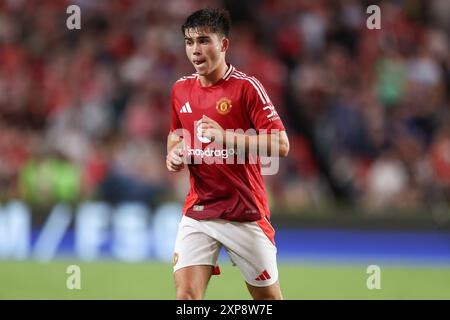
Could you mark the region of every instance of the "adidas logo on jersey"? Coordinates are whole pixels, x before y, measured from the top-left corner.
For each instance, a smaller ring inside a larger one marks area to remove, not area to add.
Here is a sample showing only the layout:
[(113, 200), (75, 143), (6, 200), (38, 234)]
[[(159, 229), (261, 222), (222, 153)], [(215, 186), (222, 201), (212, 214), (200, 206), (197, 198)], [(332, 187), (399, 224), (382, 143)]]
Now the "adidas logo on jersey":
[(192, 110), (188, 101), (187, 103), (186, 101), (185, 106), (184, 104), (180, 110), (180, 113), (192, 113)]

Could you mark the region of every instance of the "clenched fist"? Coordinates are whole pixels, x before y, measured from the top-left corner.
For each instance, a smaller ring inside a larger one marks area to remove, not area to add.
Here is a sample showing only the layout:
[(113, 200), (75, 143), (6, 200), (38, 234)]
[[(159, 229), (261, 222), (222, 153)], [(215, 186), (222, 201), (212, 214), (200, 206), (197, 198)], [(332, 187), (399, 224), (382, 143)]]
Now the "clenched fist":
[(177, 172), (183, 169), (185, 165), (184, 153), (182, 148), (178, 147), (175, 147), (167, 154), (166, 159), (166, 165), (169, 171), (173, 172)]

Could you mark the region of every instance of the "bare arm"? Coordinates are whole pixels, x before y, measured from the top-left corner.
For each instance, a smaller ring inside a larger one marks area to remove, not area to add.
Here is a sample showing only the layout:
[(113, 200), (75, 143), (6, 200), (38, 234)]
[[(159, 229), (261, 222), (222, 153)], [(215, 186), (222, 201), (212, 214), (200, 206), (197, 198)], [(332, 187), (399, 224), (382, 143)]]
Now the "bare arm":
[[(246, 154), (254, 150), (260, 155), (265, 155), (275, 157), (286, 157), (289, 152), (289, 141), (287, 135), (285, 131), (279, 131), (278, 133), (251, 135), (239, 134), (235, 133), (234, 138), (233, 145), (237, 148), (244, 146)], [(264, 153), (265, 150), (267, 150), (265, 154)], [(274, 150), (271, 148), (274, 147)]]
[[(235, 149), (245, 148), (245, 153), (249, 155), (249, 152), (255, 152), (259, 155), (265, 155), (273, 157), (277, 156), (280, 157), (286, 157), (289, 152), (289, 141), (285, 131), (279, 131), (276, 133), (253, 135), (240, 134), (238, 133), (227, 134), (223, 128), (215, 121), (205, 116), (204, 115), (200, 123), (202, 130), (202, 135), (214, 141), (218, 141), (221, 140), (224, 145), (229, 145), (231, 141), (223, 141), (228, 139), (232, 139), (231, 143)], [(271, 150), (273, 146), (275, 150)]]

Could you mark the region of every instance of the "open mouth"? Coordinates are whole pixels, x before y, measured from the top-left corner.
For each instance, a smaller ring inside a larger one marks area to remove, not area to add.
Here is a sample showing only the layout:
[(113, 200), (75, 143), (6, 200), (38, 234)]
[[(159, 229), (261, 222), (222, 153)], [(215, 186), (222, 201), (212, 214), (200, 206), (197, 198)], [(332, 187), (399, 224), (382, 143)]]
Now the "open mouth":
[(198, 66), (206, 62), (206, 60), (193, 60), (193, 63)]

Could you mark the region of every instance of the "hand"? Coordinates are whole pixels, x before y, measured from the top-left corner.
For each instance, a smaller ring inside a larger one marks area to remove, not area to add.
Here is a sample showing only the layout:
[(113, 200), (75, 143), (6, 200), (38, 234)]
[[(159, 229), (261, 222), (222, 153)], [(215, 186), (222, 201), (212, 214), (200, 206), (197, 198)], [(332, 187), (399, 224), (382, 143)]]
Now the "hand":
[(207, 116), (203, 115), (202, 119), (198, 121), (198, 126), (199, 126), (201, 130), (202, 136), (207, 138), (214, 142), (218, 143), (222, 143), (225, 136), (225, 132), (223, 128), (215, 121)]
[(166, 165), (169, 171), (173, 172), (177, 172), (182, 170), (184, 167), (184, 153), (182, 148), (178, 146), (176, 146), (167, 154), (166, 159)]

